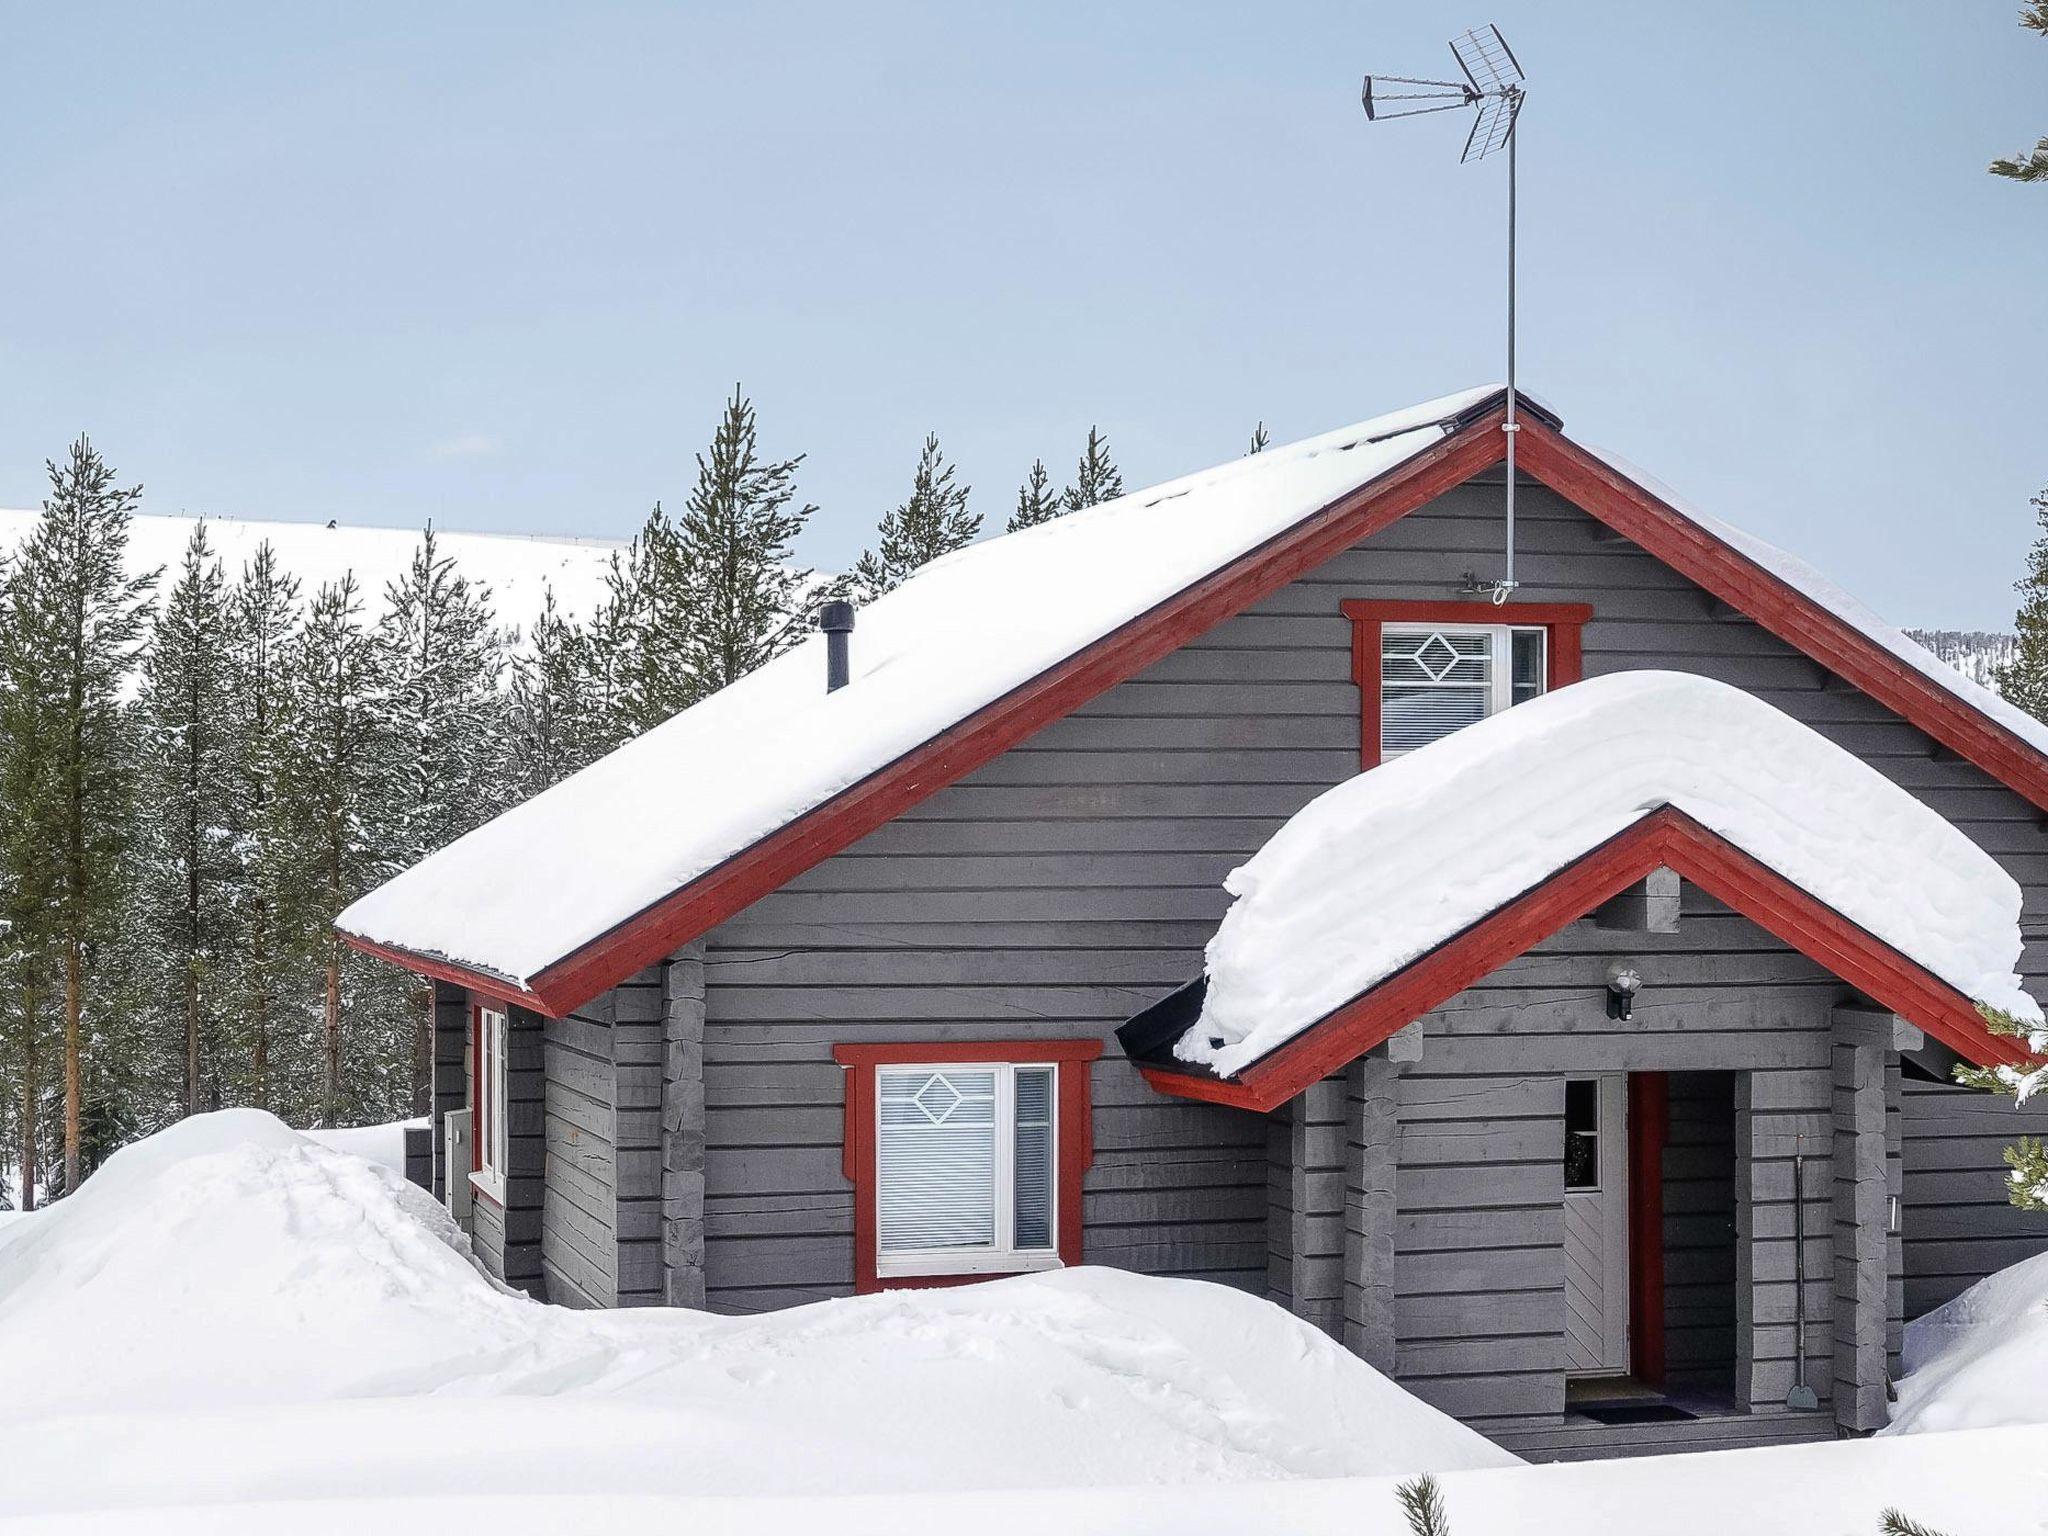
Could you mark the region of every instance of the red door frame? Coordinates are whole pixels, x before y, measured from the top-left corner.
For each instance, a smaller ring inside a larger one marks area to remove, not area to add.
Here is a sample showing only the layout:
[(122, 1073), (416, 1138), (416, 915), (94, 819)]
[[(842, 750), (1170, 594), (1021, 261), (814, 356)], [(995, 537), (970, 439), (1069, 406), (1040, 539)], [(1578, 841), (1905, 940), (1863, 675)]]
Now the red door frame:
[(1669, 1074), (1659, 1071), (1629, 1072), (1627, 1082), (1629, 1197), (1630, 1373), (1643, 1385), (1661, 1385), (1666, 1375), (1663, 1214), (1663, 1155), (1669, 1132)]

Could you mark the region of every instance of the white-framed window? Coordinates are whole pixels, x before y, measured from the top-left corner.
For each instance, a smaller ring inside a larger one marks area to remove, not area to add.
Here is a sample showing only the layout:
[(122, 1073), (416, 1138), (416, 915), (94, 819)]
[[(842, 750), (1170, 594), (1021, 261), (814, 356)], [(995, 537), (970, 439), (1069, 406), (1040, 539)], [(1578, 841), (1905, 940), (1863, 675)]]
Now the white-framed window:
[(475, 1012), (477, 1077), (474, 1089), (475, 1122), (473, 1129), (476, 1158), (475, 1182), (502, 1201), (509, 1164), (507, 1094), (509, 1027), (505, 1009), (485, 1006)]
[(1548, 667), (1546, 630), (1539, 626), (1388, 623), (1381, 632), (1380, 754), (1382, 761), (1416, 749), (1544, 692)]
[(876, 1273), (880, 1276), (1004, 1273), (1057, 1266), (1058, 1068), (1054, 1063), (971, 1063), (880, 1065), (875, 1072)]

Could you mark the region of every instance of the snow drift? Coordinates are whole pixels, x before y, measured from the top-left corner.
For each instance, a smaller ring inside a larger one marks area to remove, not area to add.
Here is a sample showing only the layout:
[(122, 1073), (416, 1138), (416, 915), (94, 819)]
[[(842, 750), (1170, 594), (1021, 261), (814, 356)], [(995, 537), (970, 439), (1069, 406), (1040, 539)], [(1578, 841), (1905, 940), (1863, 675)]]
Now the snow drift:
[(1987, 1277), (1956, 1298), (1907, 1325), (1903, 1364), (1906, 1371), (1886, 1434), (1901, 1434), (2048, 1423), (2048, 1252)]
[[(207, 1497), (335, 1479), (338, 1461), (355, 1487), (368, 1469), (392, 1493), (451, 1476), (459, 1439), (461, 1475), (500, 1488), (549, 1465), (565, 1486), (676, 1493), (830, 1492), (1319, 1477), (1512, 1464), (1514, 1458), (1418, 1401), (1279, 1308), (1218, 1286), (1083, 1269), (955, 1289), (881, 1294), (744, 1319), (665, 1310), (589, 1314), (540, 1305), (489, 1281), (438, 1204), (382, 1167), (319, 1145), (253, 1110), (195, 1118), (119, 1153), (70, 1200), (11, 1225), (0, 1246), (0, 1425), (24, 1475), (11, 1468), (0, 1501), (93, 1501), (127, 1480)], [(76, 1467), (118, 1440), (123, 1453), (91, 1489), (75, 1486)]]
[(2021, 890), (1993, 859), (1931, 809), (1854, 756), (1753, 695), (1704, 677), (1646, 670), (1585, 680), (1513, 708), (1349, 780), (1314, 799), (1224, 883), (1235, 899), (1207, 948), (1204, 1011), (1174, 1048), (1179, 1057), (1230, 1075), (1664, 804), (1683, 811), (1972, 998), (2037, 1026), (2043, 1014), (2019, 982)]

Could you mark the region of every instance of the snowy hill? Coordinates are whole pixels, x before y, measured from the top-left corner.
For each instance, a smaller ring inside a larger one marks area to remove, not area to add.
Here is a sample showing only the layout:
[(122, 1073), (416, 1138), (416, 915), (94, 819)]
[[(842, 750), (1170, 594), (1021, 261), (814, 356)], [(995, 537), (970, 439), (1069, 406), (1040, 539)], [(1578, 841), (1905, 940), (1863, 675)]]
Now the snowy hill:
[(2018, 641), (2011, 633), (1981, 631), (1916, 629), (1905, 632), (1910, 638), (1930, 651), (1939, 659), (1981, 685), (1992, 688), (1994, 670), (2012, 660)]
[[(500, 622), (527, 628), (540, 609), (544, 585), (553, 587), (559, 609), (574, 617), (589, 613), (602, 595), (605, 566), (619, 541), (443, 531), (439, 542), (464, 574), (491, 587)], [(208, 517), (206, 521), (212, 543), (231, 579), (266, 538), (283, 567), (300, 579), (305, 597), (352, 569), (365, 592), (368, 611), (380, 612), (384, 587), (404, 571), (419, 542), (416, 530)], [(181, 558), (196, 519), (184, 516), (138, 515), (131, 526), (130, 567), (137, 572), (172, 566)], [(10, 551), (26, 536), (40, 514), (35, 511), (0, 509), (0, 552)]]

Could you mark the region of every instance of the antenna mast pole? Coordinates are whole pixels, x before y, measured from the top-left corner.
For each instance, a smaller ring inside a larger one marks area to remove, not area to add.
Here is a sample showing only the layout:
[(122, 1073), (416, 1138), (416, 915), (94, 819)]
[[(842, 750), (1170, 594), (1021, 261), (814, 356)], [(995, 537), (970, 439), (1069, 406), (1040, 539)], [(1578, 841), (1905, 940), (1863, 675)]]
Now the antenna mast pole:
[(1518, 434), (1516, 384), (1517, 166), (1517, 134), (1511, 129), (1508, 135), (1506, 384), (1507, 390), (1505, 413), (1505, 509), (1506, 539), (1504, 580), (1495, 587), (1494, 602), (1499, 606), (1516, 587), (1515, 560), (1516, 451)]
[(1503, 605), (1517, 586), (1515, 560), (1515, 513), (1518, 418), (1516, 353), (1517, 327), (1517, 124), (1525, 97), (1524, 72), (1495, 25), (1462, 33), (1449, 44), (1463, 79), (1452, 81), (1388, 75), (1367, 75), (1361, 97), (1368, 121), (1467, 109), (1476, 109), (1460, 163), (1473, 163), (1505, 147), (1508, 155), (1506, 364), (1505, 447), (1505, 570), (1501, 578), (1489, 584), (1468, 576), (1468, 592), (1490, 592), (1494, 605)]

